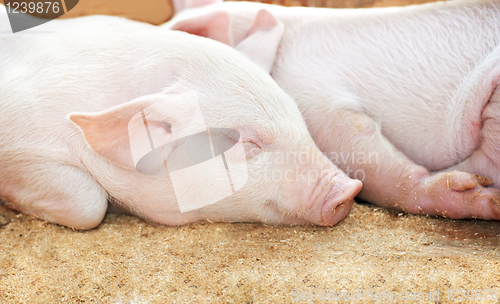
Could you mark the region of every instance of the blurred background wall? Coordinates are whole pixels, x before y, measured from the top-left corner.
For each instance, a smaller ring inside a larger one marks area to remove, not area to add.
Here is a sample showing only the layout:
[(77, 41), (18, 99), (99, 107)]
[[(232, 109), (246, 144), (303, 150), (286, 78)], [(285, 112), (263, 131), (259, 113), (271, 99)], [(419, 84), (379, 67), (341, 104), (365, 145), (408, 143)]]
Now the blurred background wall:
[[(96, 14), (116, 15), (125, 17), (154, 24), (160, 24), (169, 20), (173, 14), (173, 9), (170, 0), (80, 0), (75, 8), (62, 17), (68, 18)], [(430, 2), (434, 0), (260, 0), (265, 3), (279, 4), (287, 6), (307, 6), (320, 7), (343, 8), (374, 7), (398, 6), (423, 3)], [(21, 0), (27, 2), (32, 2), (29, 0)]]

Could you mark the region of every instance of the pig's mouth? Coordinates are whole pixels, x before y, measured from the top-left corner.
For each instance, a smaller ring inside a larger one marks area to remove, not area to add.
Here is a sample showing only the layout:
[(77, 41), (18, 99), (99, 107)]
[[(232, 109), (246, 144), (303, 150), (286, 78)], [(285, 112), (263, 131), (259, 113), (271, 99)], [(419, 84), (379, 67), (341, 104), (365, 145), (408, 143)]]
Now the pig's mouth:
[(342, 196), (333, 195), (329, 195), (325, 201), (321, 210), (321, 222), (316, 224), (327, 226), (331, 226), (335, 225), (347, 216), (354, 202), (354, 198), (361, 189), (363, 184), (359, 181), (353, 180), (353, 182), (349, 188), (343, 190)]
[(316, 202), (312, 202), (319, 207), (318, 208), (314, 208), (316, 211), (311, 210), (311, 220), (316, 224), (324, 226), (331, 226), (335, 225), (347, 216), (354, 202), (354, 198), (360, 191), (362, 187), (361, 181), (351, 179), (341, 171), (337, 172), (334, 172), (325, 179), (327, 183), (325, 186), (323, 181), (318, 184), (319, 189), (321, 194), (318, 198)]
[[(282, 206), (278, 202), (268, 199), (267, 204), (269, 213), (280, 214), (284, 217), (286, 223), (294, 225), (308, 224), (312, 224), (324, 226), (331, 226), (335, 225), (347, 216), (354, 202), (354, 198), (360, 191), (362, 187), (362, 181), (351, 179), (341, 171), (337, 169), (330, 172), (322, 178), (319, 181), (312, 192), (308, 194), (308, 200), (303, 198), (296, 201), (295, 209), (287, 205)], [(283, 220), (275, 219), (274, 222), (283, 222)]]

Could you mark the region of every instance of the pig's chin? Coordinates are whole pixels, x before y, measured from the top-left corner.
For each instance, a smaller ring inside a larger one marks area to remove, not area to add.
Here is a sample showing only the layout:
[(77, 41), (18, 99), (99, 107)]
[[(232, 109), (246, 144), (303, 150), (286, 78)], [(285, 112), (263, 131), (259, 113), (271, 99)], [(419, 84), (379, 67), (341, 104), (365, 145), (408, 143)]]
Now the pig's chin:
[(325, 202), (321, 211), (321, 220), (315, 224), (326, 226), (331, 226), (335, 225), (347, 216), (354, 202), (354, 199), (350, 199), (345, 201), (337, 202), (336, 201), (332, 202)]
[(273, 200), (266, 200), (266, 209), (264, 213), (260, 215), (262, 222), (270, 224), (276, 224), (299, 225), (308, 225), (315, 224), (310, 221), (300, 216), (296, 213), (287, 211), (286, 208), (281, 208), (279, 203)]

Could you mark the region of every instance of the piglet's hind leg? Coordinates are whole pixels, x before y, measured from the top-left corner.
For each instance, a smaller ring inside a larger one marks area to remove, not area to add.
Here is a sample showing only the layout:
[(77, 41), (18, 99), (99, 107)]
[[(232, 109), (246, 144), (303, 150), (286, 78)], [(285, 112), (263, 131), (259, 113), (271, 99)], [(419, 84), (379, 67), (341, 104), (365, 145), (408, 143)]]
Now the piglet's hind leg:
[(43, 166), (38, 164), (30, 166), (30, 171), (25, 171), (22, 176), (17, 175), (12, 180), (6, 176), (2, 177), (8, 183), (4, 183), (2, 192), (8, 193), (5, 205), (14, 209), (29, 214), (44, 220), (77, 229), (91, 229), (100, 224), (106, 212), (107, 206), (107, 193), (95, 180), (90, 174), (76, 167), (58, 164), (57, 165), (44, 163)]
[[(327, 153), (338, 153), (342, 155), (369, 155), (375, 153), (377, 157), (371, 158), (369, 162), (358, 162), (352, 158), (347, 161), (338, 162), (339, 158), (334, 163), (353, 177), (356, 172), (363, 172), (365, 177), (363, 181), (364, 186), (358, 197), (380, 206), (404, 211), (416, 214), (426, 214), (457, 218), (500, 219), (500, 190), (485, 187), (491, 185), (491, 180), (478, 175), (457, 171), (432, 174), (425, 168), (416, 164), (403, 153), (395, 148), (383, 135), (377, 123), (366, 114), (347, 110), (338, 110), (328, 113), (331, 125), (321, 125), (319, 129), (311, 128), (311, 132), (321, 150)], [(327, 121), (326, 117), (322, 117), (322, 121)]]

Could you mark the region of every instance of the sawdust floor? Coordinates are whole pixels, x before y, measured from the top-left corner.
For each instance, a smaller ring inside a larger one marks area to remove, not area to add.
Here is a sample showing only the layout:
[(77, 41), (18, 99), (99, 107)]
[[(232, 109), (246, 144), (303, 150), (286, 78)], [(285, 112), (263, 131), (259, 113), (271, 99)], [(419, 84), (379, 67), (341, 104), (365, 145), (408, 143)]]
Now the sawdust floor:
[[(459, 300), (457, 289), (476, 290), (500, 287), (500, 223), (481, 221), (458, 221), (400, 214), (363, 204), (356, 204), (347, 218), (335, 227), (269, 226), (258, 224), (232, 223), (203, 223), (181, 227), (167, 227), (151, 225), (133, 216), (110, 214), (98, 228), (90, 231), (76, 231), (19, 214), (0, 206), (0, 303), (286, 303), (295, 300), (327, 299), (335, 296), (334, 292), (344, 292), (344, 299), (349, 299), (347, 291), (361, 289), (352, 302), (374, 302), (385, 303), (392, 294), (394, 303), (435, 303), (429, 296), (440, 290), (439, 303), (451, 303), (453, 294)], [(459, 303), (499, 303), (491, 295), (485, 301), (483, 292), (483, 301), (471, 301), (462, 299)]]

